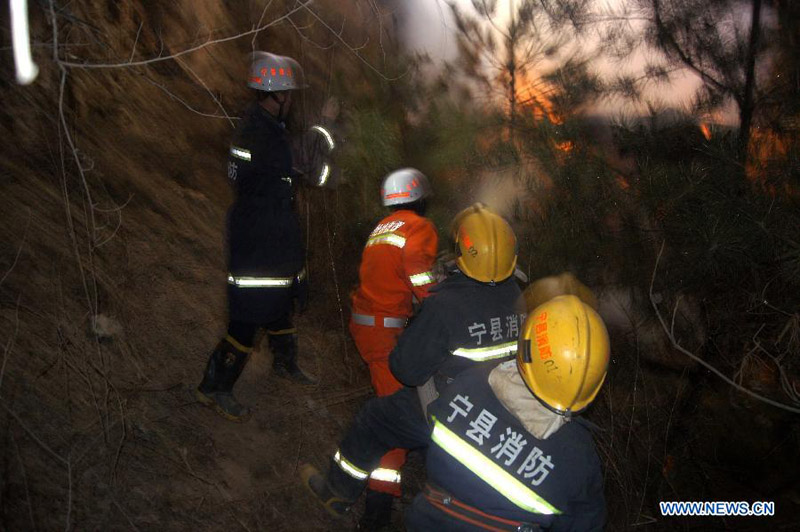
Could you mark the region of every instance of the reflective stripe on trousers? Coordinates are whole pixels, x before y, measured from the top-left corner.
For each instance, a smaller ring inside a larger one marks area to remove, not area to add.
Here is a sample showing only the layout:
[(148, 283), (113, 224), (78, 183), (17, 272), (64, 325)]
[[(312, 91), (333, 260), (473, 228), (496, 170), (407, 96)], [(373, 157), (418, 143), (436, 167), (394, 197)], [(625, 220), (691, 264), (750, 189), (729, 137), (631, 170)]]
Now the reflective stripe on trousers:
[[(358, 325), (371, 326), (376, 326), (376, 316), (357, 313), (352, 313), (352, 321)], [(381, 324), (386, 328), (404, 328), (408, 319), (405, 318), (397, 317), (384, 317)]]
[(397, 483), (401, 483), (401, 475), (399, 471), (393, 469), (383, 468), (377, 468), (370, 473), (356, 466), (342, 456), (338, 449), (333, 458), (339, 467), (350, 476), (357, 480), (366, 480), (367, 478), (384, 482)]
[(367, 479), (370, 474), (366, 471), (357, 467), (342, 456), (339, 450), (337, 450), (333, 458), (336, 463), (343, 471), (354, 479), (362, 481)]
[(397, 483), (397, 484), (401, 483), (401, 475), (399, 471), (393, 469), (383, 468), (377, 468), (370, 473), (369, 477), (371, 480), (375, 480), (384, 482)]

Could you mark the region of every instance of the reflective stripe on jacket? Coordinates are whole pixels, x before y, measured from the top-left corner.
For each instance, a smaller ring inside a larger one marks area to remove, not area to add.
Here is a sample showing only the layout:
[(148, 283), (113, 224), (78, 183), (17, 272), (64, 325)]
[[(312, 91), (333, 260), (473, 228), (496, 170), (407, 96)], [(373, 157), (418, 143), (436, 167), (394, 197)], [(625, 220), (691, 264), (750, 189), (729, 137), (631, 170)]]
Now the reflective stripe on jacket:
[(288, 135), (283, 125), (256, 103), (247, 109), (234, 134), (229, 147), (227, 175), (235, 191), (235, 200), (227, 212), (228, 312), (230, 320), (262, 324), (279, 319), (292, 312), (291, 282), (302, 270), (305, 264), (305, 252), (300, 223), (293, 208), (292, 154)]
[(229, 273), (228, 278), (228, 283), (239, 288), (291, 288), (295, 282), (299, 282), (306, 278), (306, 271), (304, 267), (297, 275), (291, 276), (274, 277), (264, 276), (235, 276)]
[(513, 277), (496, 285), (480, 283), (457, 272), (435, 286), (415, 317), (401, 336), (390, 357), (390, 369), (397, 379), (409, 386), (421, 386), (432, 377), (436, 378), (437, 389), (462, 371), (477, 364), (491, 363), (511, 357), (516, 353), (517, 338), (525, 316), (516, 311), (522, 294)]
[(228, 212), (227, 221), (228, 266), (230, 274), (235, 277), (274, 278), (295, 276), (305, 264), (305, 253), (301, 227), (292, 203), (294, 183), (292, 176), (292, 156), (289, 138), (283, 125), (259, 105), (255, 104), (248, 108), (232, 139), (228, 160), (228, 176), (235, 191), (235, 199)]
[(538, 523), (549, 530), (573, 530), (587, 531), (602, 530), (606, 514), (601, 466), (590, 431), (577, 419), (566, 424), (546, 440), (540, 440), (526, 430), (523, 424), (506, 409), (494, 394), (487, 380), (493, 365), (484, 365), (463, 372), (428, 409), (432, 420), (432, 442), (426, 458), (428, 481), (441, 487), (463, 502), (489, 514), (518, 521)]

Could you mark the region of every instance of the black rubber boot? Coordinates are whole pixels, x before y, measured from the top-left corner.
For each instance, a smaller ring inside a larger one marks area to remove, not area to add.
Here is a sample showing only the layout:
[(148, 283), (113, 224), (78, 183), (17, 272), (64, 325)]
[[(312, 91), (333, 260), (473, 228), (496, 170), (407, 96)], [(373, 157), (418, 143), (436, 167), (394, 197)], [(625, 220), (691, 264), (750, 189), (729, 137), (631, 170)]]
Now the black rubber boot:
[(345, 517), (355, 502), (357, 497), (351, 498), (339, 493), (335, 492), (328, 481), (328, 479), (313, 466), (309, 464), (304, 464), (300, 466), (299, 471), (302, 483), (307, 490), (311, 493), (330, 515), (337, 518)]
[(223, 338), (209, 357), (203, 379), (196, 391), (196, 397), (201, 403), (212, 407), (221, 415), (227, 419), (237, 422), (243, 422), (249, 417), (250, 411), (236, 400), (232, 393), (233, 386), (241, 374), (248, 358), (249, 353), (238, 350)]
[(365, 510), (358, 524), (358, 530), (363, 531), (379, 531), (389, 527), (391, 523), (392, 507), (394, 499), (394, 495), (369, 489), (366, 491)]
[(317, 384), (318, 381), (304, 372), (297, 364), (297, 334), (268, 334), (268, 340), (270, 349), (274, 355), (273, 366), (275, 374), (280, 377), (289, 379), (300, 384), (306, 384), (310, 385)]

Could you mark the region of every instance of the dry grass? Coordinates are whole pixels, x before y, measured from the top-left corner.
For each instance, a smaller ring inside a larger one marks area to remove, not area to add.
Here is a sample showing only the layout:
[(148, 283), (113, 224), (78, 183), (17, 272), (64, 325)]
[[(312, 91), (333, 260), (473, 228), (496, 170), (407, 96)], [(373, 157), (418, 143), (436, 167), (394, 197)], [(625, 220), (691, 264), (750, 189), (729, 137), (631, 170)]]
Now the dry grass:
[[(5, 221), (0, 229), (0, 342), (3, 346), (0, 397), (3, 442), (0, 520), (4, 529), (198, 529), (293, 530), (298, 516), (309, 516), (303, 528), (329, 529), (326, 519), (314, 510), (295, 482), (298, 461), (321, 461), (321, 453), (331, 451), (354, 409), (370, 392), (368, 379), (352, 348), (343, 356), (346, 334), (341, 330), (337, 299), (321, 287), (332, 283), (326, 256), (313, 256), (314, 308), (300, 320), (302, 363), (323, 378), (315, 389), (295, 388), (271, 376), (268, 355), (257, 353), (237, 388), (242, 397), (257, 409), (248, 425), (231, 425), (195, 402), (190, 392), (200, 379), (207, 354), (224, 328), (224, 211), (230, 200), (224, 164), (231, 123), (190, 112), (183, 103), (212, 114), (239, 112), (242, 46), (234, 41), (151, 67), (105, 71), (67, 70), (62, 99), (65, 129), (59, 127), (59, 73), (56, 65), (39, 56), (42, 74), (34, 87), (0, 86), (6, 102), (0, 120), (4, 144), (0, 168), (0, 210)], [(128, 57), (136, 40), (135, 57), (157, 54), (162, 43), (170, 53), (210, 32), (230, 34), (248, 29), (249, 19), (212, 2), (171, 6), (167, 12), (142, 5), (111, 6), (99, 1), (58, 9), (60, 57), (102, 52), (106, 58)], [(93, 333), (93, 318), (100, 313), (113, 319), (121, 330), (108, 338)], [(34, 11), (35, 37), (45, 43), (50, 34), (47, 10)], [(314, 245), (325, 245), (331, 230), (319, 227)], [(262, 46), (281, 34), (268, 32), (260, 37)], [(282, 2), (276, 2), (268, 16), (282, 13)], [(77, 41), (93, 44), (85, 48), (70, 46)], [(4, 78), (10, 66), (3, 57)]]

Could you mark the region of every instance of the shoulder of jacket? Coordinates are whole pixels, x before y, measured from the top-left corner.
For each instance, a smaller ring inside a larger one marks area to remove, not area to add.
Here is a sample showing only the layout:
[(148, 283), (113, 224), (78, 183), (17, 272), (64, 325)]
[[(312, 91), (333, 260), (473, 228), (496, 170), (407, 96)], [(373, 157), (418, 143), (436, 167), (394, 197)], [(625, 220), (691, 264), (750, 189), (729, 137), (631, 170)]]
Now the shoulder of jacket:
[(559, 445), (562, 451), (574, 457), (575, 460), (591, 460), (596, 453), (595, 444), (595, 435), (603, 430), (599, 427), (579, 416), (574, 418), (568, 423), (559, 429), (559, 432), (564, 431)]
[(455, 306), (462, 306), (467, 295), (465, 292), (466, 285), (458, 280), (450, 276), (437, 284), (430, 289), (428, 297), (424, 300), (424, 304), (430, 301), (431, 305), (437, 308), (444, 307), (445, 311), (452, 309)]
[(573, 423), (577, 426), (582, 428), (587, 434), (592, 435), (604, 432), (606, 430), (593, 422), (582, 416), (577, 416), (573, 419)]
[(394, 221), (398, 221), (397, 217), (395, 212), (392, 212), (381, 219), (376, 223), (376, 227), (380, 225), (389, 223)]
[(258, 125), (251, 116), (248, 116), (243, 119), (241, 124), (237, 128), (232, 139), (232, 143), (237, 144), (244, 144), (258, 137), (260, 133)]
[(448, 302), (448, 297), (442, 297), (442, 293), (439, 289), (441, 284), (434, 286), (422, 302), (419, 310), (415, 316), (419, 316), (424, 312), (428, 318), (437, 318), (444, 313), (442, 307), (446, 307)]
[(403, 219), (406, 223), (406, 228), (407, 232), (423, 235), (433, 235), (438, 237), (438, 234), (434, 224), (427, 218), (415, 214), (413, 218)]

